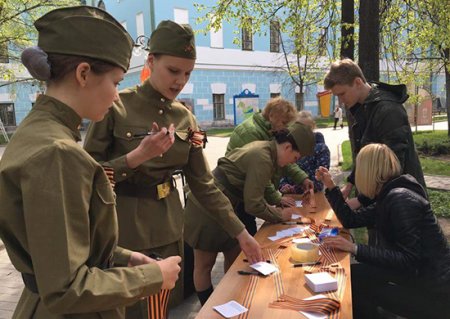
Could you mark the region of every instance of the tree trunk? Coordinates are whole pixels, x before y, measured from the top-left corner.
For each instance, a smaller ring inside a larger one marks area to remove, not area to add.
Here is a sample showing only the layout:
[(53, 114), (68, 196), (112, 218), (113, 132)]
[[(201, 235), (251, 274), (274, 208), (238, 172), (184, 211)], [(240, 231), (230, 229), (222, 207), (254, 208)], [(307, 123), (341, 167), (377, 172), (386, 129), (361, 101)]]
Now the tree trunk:
[[(341, 15), (341, 44), (340, 55), (341, 59), (345, 58), (349, 58), (354, 60), (354, 27), (353, 27), (355, 21), (354, 16), (354, 0), (342, 0)], [(350, 24), (353, 26), (351, 28), (346, 27), (346, 24)]]
[(359, 17), (360, 24), (359, 39), (359, 59), (358, 63), (368, 81), (379, 81), (380, 76), (379, 67), (380, 43), (380, 18), (379, 14), (380, 10), (380, 0), (360, 0)]
[(297, 111), (301, 111), (304, 110), (304, 95), (303, 88), (300, 88), (300, 92), (298, 94), (298, 98), (297, 102), (298, 102), (296, 106), (297, 110)]

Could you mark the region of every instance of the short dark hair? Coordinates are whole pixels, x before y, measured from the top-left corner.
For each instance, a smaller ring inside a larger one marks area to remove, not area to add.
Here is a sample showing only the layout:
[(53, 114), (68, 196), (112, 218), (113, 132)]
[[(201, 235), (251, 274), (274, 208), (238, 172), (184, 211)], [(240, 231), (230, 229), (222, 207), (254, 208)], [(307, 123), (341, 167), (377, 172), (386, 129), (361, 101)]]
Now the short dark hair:
[(280, 130), (273, 132), (274, 137), (277, 143), (277, 144), (281, 144), (285, 142), (289, 142), (291, 145), (293, 150), (298, 151), (299, 151), (299, 149), (293, 137), (288, 129), (284, 129)]

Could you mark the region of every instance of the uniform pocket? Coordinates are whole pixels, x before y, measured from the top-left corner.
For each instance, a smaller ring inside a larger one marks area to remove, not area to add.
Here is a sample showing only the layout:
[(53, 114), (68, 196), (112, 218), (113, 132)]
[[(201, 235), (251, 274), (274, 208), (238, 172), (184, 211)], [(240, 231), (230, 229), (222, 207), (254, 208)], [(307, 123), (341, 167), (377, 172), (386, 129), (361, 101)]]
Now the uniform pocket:
[(113, 205), (115, 204), (115, 195), (113, 191), (110, 183), (108, 182), (109, 183), (96, 184), (95, 186), (95, 190), (98, 196), (104, 204)]

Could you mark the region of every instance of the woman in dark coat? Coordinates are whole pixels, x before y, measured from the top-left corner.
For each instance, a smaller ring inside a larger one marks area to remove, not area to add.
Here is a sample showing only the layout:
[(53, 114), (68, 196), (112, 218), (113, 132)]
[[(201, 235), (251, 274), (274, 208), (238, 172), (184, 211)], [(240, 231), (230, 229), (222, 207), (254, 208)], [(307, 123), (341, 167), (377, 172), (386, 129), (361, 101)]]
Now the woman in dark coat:
[(362, 149), (356, 158), (356, 186), (362, 194), (374, 200), (374, 204), (354, 212), (347, 205), (339, 189), (332, 180), (328, 170), (321, 167), (316, 174), (318, 179), (323, 181), (326, 188), (326, 196), (337, 216), (345, 228), (372, 227), (376, 229), (377, 241), (375, 246), (353, 243), (340, 236), (324, 238), (325, 245), (352, 253), (359, 263), (352, 265), (351, 273), (352, 279), (353, 313), (355, 318), (378, 318), (378, 307), (408, 318), (435, 318), (450, 313), (450, 249), (427, 199), (424, 188), (410, 175), (401, 175), (401, 166), (393, 151), (384, 144), (369, 144)]

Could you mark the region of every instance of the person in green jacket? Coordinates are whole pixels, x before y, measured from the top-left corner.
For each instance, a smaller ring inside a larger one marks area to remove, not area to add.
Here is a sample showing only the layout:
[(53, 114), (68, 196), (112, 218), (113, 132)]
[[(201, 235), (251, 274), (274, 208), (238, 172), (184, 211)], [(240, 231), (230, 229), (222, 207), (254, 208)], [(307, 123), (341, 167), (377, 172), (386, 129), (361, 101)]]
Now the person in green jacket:
[(117, 96), (117, 87), (129, 66), (133, 41), (121, 24), (107, 13), (97, 8), (82, 6), (55, 9), (34, 22), (39, 34), (38, 47), (27, 48), (22, 55), (22, 60), (32, 76), (47, 83), (46, 92), (38, 97), (32, 110), (19, 126), (6, 149), (0, 163), (0, 234), (12, 263), (22, 275), (25, 286), (12, 318), (20, 319), (96, 319), (124, 319), (124, 307), (146, 296), (157, 293), (162, 289), (172, 289), (180, 271), (180, 256), (174, 256), (157, 262), (142, 254), (118, 247), (117, 217), (112, 186), (104, 170), (77, 142), (81, 140), (79, 129), (83, 117), (97, 122), (102, 119)]
[[(225, 155), (226, 156), (234, 149), (245, 145), (254, 141), (267, 141), (272, 139), (274, 132), (284, 129), (297, 118), (297, 113), (293, 104), (281, 97), (270, 99), (261, 113), (256, 113), (235, 128), (230, 138)], [(273, 183), (268, 184), (265, 191), (265, 198), (269, 204), (275, 205), (294, 206), (295, 202), (291, 197), (282, 195), (278, 190), (280, 181), (282, 177), (287, 177), (296, 185), (301, 185), (305, 191), (309, 191), (309, 189), (314, 188), (314, 184), (308, 177), (307, 173), (300, 169), (297, 163), (283, 167), (277, 167), (276, 177), (273, 179)], [(256, 231), (256, 222), (252, 216), (248, 217), (254, 221), (248, 220), (248, 227)]]
[[(188, 81), (196, 61), (195, 37), (191, 27), (167, 20), (160, 23), (150, 37), (147, 62), (152, 74), (143, 84), (122, 91), (104, 120), (90, 125), (85, 141), (85, 148), (97, 161), (114, 169), (115, 190), (117, 197), (117, 206), (119, 225), (119, 244), (126, 248), (136, 250), (146, 254), (157, 253), (164, 257), (172, 255), (183, 255), (183, 236), (184, 214), (179, 194), (173, 183), (172, 176), (175, 171), (182, 170), (192, 192), (206, 205), (212, 208), (211, 213), (224, 228), (230, 236), (237, 239), (250, 260), (262, 260), (262, 255), (259, 245), (236, 216), (229, 201), (215, 185), (203, 151), (203, 138), (193, 114), (175, 99)], [(152, 160), (154, 149), (152, 140), (158, 128), (168, 133), (167, 139), (172, 138), (171, 147)], [(178, 280), (176, 288), (171, 292), (169, 308), (183, 301), (182, 280)], [(146, 318), (146, 308), (135, 305), (127, 310), (127, 318)]]
[[(276, 171), (278, 167), (282, 167), (296, 162), (300, 157), (313, 154), (315, 142), (314, 135), (310, 127), (300, 123), (295, 123), (284, 130), (280, 130), (274, 133), (274, 140), (268, 141), (256, 141), (245, 145), (241, 148), (237, 148), (218, 160), (218, 165), (213, 172), (216, 184), (230, 200), (233, 205), (236, 214), (248, 228), (250, 233), (254, 234), (257, 230), (252, 228), (251, 221), (258, 217), (272, 223), (290, 220), (292, 214), (296, 211), (291, 207), (280, 208), (270, 205), (264, 198), (264, 192), (267, 185), (277, 178)], [(197, 195), (189, 192), (185, 211), (185, 226), (184, 237), (187, 243), (194, 248), (194, 283), (200, 301), (203, 305), (213, 291), (211, 280), (211, 274), (218, 252), (224, 252), (226, 272), (240, 252), (237, 242), (224, 232), (219, 224), (211, 218), (209, 212), (212, 208), (203, 203)]]

